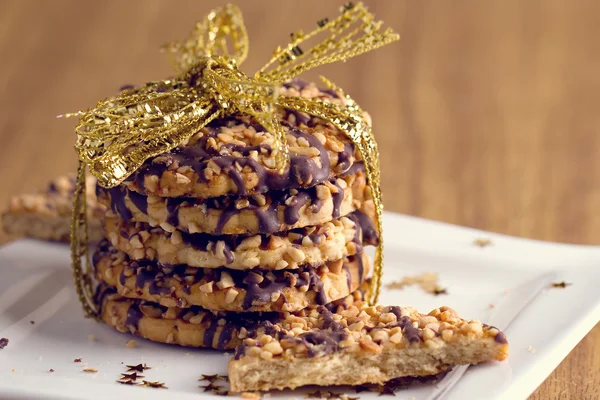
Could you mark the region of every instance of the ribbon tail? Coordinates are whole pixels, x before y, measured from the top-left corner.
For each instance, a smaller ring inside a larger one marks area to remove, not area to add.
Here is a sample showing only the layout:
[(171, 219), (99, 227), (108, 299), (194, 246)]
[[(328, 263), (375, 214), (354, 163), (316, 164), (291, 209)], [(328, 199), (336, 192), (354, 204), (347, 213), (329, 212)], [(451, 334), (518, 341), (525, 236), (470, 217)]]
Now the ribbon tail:
[(85, 316), (99, 321), (99, 305), (95, 304), (91, 279), (92, 267), (89, 256), (88, 241), (88, 227), (85, 177), (86, 173), (86, 167), (84, 163), (80, 161), (79, 163), (74, 197), (71, 232), (71, 253), (73, 273), (77, 295), (83, 307)]
[(370, 127), (363, 117), (364, 113), (357, 104), (331, 82), (324, 80), (329, 87), (343, 96), (347, 104), (343, 106), (328, 102), (311, 100), (303, 98), (280, 96), (277, 101), (278, 106), (299, 111), (328, 120), (340, 130), (347, 133), (360, 152), (365, 166), (367, 178), (374, 205), (376, 227), (379, 235), (379, 242), (375, 252), (374, 269), (368, 299), (371, 304), (376, 304), (379, 298), (381, 286), (381, 279), (383, 272), (383, 229), (382, 216), (383, 208), (381, 197), (379, 162), (379, 153)]

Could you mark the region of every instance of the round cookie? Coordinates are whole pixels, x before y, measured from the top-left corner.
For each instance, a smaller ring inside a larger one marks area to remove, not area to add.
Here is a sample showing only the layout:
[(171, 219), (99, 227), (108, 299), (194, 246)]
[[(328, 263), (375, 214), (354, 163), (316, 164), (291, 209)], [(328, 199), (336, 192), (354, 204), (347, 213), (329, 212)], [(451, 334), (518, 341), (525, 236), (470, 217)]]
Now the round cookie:
[(305, 267), (289, 271), (239, 271), (222, 268), (216, 269), (204, 269), (185, 266), (166, 266), (152, 262), (132, 261), (122, 252), (109, 245), (108, 241), (103, 241), (94, 255), (93, 260), (97, 280), (117, 288), (119, 294), (129, 298), (137, 298), (155, 302), (167, 306), (186, 307), (196, 305), (214, 311), (235, 311), (239, 312), (252, 311), (268, 312), (297, 311), (314, 304), (322, 305), (344, 297), (358, 288), (361, 283), (365, 281), (370, 270), (369, 258), (364, 254), (349, 257), (314, 268)]
[[(287, 136), (290, 158), (290, 164), (281, 173), (277, 168), (273, 135), (247, 115), (238, 115), (213, 121), (190, 138), (187, 142), (172, 150), (149, 160), (124, 183), (129, 189), (142, 193), (166, 197), (188, 197), (207, 198), (228, 195), (242, 196), (274, 190), (286, 190), (294, 188), (309, 187), (344, 173), (360, 158), (360, 153), (346, 134), (327, 121), (300, 112), (278, 109), (277, 114)], [(315, 85), (296, 80), (280, 88), (281, 95), (294, 95), (342, 104), (343, 100), (330, 91), (321, 91)]]
[(157, 261), (162, 264), (173, 265), (185, 264), (191, 267), (208, 268), (224, 267), (239, 270), (249, 270), (255, 268), (266, 270), (295, 269), (303, 265), (308, 264), (314, 267), (362, 252), (363, 244), (377, 245), (377, 236), (372, 219), (359, 211), (318, 226), (306, 227), (268, 235), (241, 236), (229, 235), (215, 236), (201, 233), (191, 234), (178, 231), (168, 232), (159, 227), (153, 228), (144, 223), (126, 222), (110, 211), (106, 213), (104, 226), (106, 235), (114, 247), (124, 252), (133, 260)]
[(188, 308), (166, 307), (159, 304), (135, 299), (130, 299), (120, 296), (114, 287), (100, 285), (97, 291), (97, 303), (100, 307), (101, 317), (105, 323), (123, 333), (130, 333), (152, 341), (191, 347), (207, 347), (222, 350), (232, 349), (239, 345), (248, 334), (262, 322), (269, 320), (275, 322), (280, 314), (274, 313), (238, 313), (212, 312), (196, 306)]
[(168, 198), (142, 195), (120, 186), (109, 189), (98, 187), (97, 191), (99, 200), (109, 207), (125, 221), (145, 222), (171, 232), (177, 229), (188, 233), (233, 234), (271, 233), (324, 223), (348, 214), (371, 198), (362, 162), (354, 165), (348, 173), (340, 177), (323, 182), (307, 189), (268, 192), (240, 198), (224, 197), (207, 199), (179, 198)]
[[(253, 335), (254, 331), (265, 321), (278, 322), (284, 314), (276, 313), (240, 313), (214, 312), (195, 306), (189, 308), (167, 307), (155, 303), (137, 299), (129, 299), (121, 296), (117, 293), (116, 288), (101, 284), (96, 291), (95, 301), (99, 307), (102, 320), (108, 325), (123, 333), (129, 333), (152, 341), (191, 347), (207, 347), (222, 350), (232, 349), (241, 344), (243, 339)], [(326, 307), (333, 312), (345, 310), (354, 303), (362, 301), (368, 288), (367, 281), (356, 291), (340, 300), (327, 304)], [(293, 314), (303, 317), (305, 310)]]

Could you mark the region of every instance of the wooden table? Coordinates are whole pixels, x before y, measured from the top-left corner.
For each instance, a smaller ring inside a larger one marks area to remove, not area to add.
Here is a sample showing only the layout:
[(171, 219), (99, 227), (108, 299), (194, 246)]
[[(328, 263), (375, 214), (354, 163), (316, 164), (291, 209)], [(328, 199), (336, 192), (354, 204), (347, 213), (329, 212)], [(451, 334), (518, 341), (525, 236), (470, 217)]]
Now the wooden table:
[[(600, 73), (600, 3), (593, 1), (496, 2), (466, 1), (376, 1), (367, 3), (403, 36), (401, 42), (341, 65), (325, 67), (307, 75), (311, 79), (321, 73), (332, 78), (372, 113), (380, 148), (386, 209), (512, 235), (571, 243), (600, 244)], [(10, 195), (34, 189), (53, 177), (73, 170), (75, 164), (73, 120), (56, 120), (55, 115), (89, 107), (98, 99), (112, 95), (123, 84), (167, 77), (171, 67), (156, 48), (164, 42), (184, 37), (203, 14), (221, 1), (178, 1), (178, 10), (168, 1), (132, 1), (84, 2), (73, 0), (35, 1), (0, 1), (0, 140), (0, 168), (2, 180), (0, 203), (5, 204)], [(316, 20), (338, 13), (335, 3), (313, 0), (293, 3), (273, 1), (243, 1), (251, 42), (251, 57), (244, 67), (249, 73), (261, 66), (276, 45), (283, 44), (294, 29), (310, 30)], [(535, 399), (600, 399), (600, 325), (596, 327), (531, 397)]]

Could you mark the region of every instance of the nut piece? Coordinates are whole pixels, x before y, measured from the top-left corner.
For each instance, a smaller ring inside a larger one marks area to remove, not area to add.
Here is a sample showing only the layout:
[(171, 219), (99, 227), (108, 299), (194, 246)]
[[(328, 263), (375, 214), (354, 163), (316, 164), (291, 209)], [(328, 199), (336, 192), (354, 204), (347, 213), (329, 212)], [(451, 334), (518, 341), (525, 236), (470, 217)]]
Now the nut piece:
[(230, 288), (227, 292), (225, 296), (225, 302), (228, 304), (232, 303), (240, 292), (237, 290), (233, 288)]
[(221, 278), (217, 285), (219, 289), (224, 289), (229, 288), (234, 286), (235, 284), (231, 276), (228, 272), (224, 271), (222, 272), (221, 273)]
[(214, 282), (212, 281), (210, 281), (200, 286), (199, 289), (201, 291), (204, 293), (212, 293), (213, 291), (213, 286)]
[(286, 248), (286, 252), (294, 262), (298, 263), (304, 260), (306, 256), (304, 252), (301, 250), (297, 248), (293, 247)]

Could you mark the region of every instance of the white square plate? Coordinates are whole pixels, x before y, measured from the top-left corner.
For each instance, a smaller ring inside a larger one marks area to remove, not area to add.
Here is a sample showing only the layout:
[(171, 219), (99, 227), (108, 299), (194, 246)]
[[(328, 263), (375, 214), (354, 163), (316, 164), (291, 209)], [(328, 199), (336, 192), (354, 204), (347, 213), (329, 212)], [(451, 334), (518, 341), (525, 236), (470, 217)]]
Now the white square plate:
[[(447, 288), (448, 295), (432, 296), (413, 286), (400, 291), (383, 289), (380, 303), (416, 307), (425, 312), (442, 305), (450, 305), (465, 318), (475, 318), (504, 329), (512, 348), (507, 362), (486, 364), (471, 368), (458, 381), (459, 373), (437, 385), (414, 387), (395, 393), (398, 399), (513, 399), (526, 398), (600, 319), (600, 248), (545, 243), (508, 237), (395, 214), (387, 213), (384, 219), (386, 243), (384, 283), (427, 272), (439, 272), (441, 286)], [(150, 399), (172, 397), (183, 399), (213, 396), (198, 387), (200, 374), (226, 373), (229, 354), (210, 350), (196, 350), (157, 344), (138, 339), (136, 348), (126, 348), (125, 344), (131, 337), (84, 318), (73, 289), (67, 246), (21, 239), (0, 249), (0, 338), (7, 337), (10, 343), (0, 352), (0, 398), (70, 398), (77, 399), (138, 398)], [(168, 390), (126, 386), (115, 382), (128, 364), (136, 364), (146, 362), (152, 369), (145, 372), (146, 379), (166, 383)], [(302, 391), (275, 393), (273, 397), (303, 397)], [(83, 364), (72, 361), (79, 357), (90, 367), (98, 369), (97, 373), (83, 373)], [(477, 247), (473, 242), (481, 237), (492, 240), (491, 246)], [(572, 284), (564, 289), (550, 287), (551, 282), (563, 280)], [(360, 398), (375, 398), (376, 394), (362, 392)], [(446, 383), (457, 380), (455, 385), (448, 389)], [(88, 335), (95, 335), (96, 341), (90, 341)], [(353, 391), (346, 387), (345, 392), (352, 396)]]

